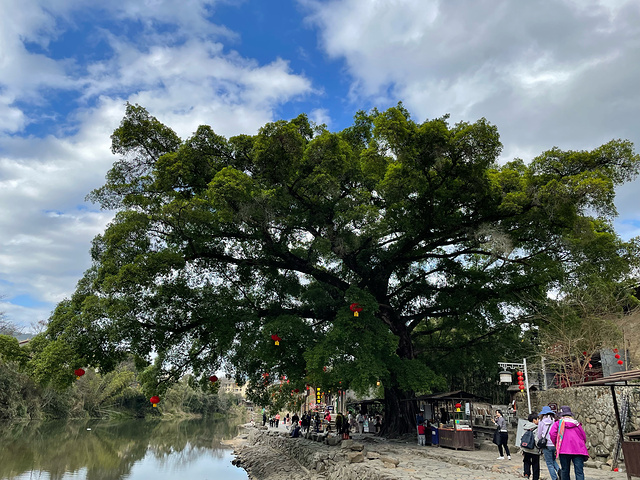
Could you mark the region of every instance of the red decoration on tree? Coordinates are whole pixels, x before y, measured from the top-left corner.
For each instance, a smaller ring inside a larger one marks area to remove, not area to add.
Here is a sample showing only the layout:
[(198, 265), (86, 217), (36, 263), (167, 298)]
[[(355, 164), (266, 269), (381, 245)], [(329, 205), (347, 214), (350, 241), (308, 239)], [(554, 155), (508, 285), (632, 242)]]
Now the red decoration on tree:
[(622, 360), (618, 360), (617, 364), (618, 363), (620, 365), (622, 365), (624, 362)]
[(85, 370), (81, 368), (74, 370), (74, 374), (76, 375), (77, 379), (78, 379), (85, 374)]
[(214, 383), (218, 381), (218, 377), (215, 375), (213, 375), (209, 377), (209, 380), (213, 383)]
[(616, 348), (614, 348), (613, 351), (614, 353), (618, 353), (619, 350)]
[(299, 389), (297, 388), (295, 389), (294, 390), (295, 393), (299, 393)]
[(358, 317), (360, 312), (364, 311), (363, 310), (363, 308), (358, 305), (360, 304), (356, 303), (352, 303), (349, 308), (353, 312), (355, 317)]
[(282, 340), (277, 334), (273, 334), (272, 336), (271, 334), (271, 339), (274, 341), (276, 346), (280, 344), (278, 343)]
[(585, 356), (587, 356), (587, 352), (585, 351), (584, 351), (581, 353)]
[(518, 371), (517, 374), (518, 376), (522, 376), (523, 374), (523, 372), (522, 371)]
[(159, 396), (153, 396), (150, 398), (150, 402), (151, 402), (153, 407), (157, 407), (157, 405), (160, 401), (160, 400)]
[(622, 357), (618, 354), (616, 354), (615, 357), (616, 359), (620, 359)]

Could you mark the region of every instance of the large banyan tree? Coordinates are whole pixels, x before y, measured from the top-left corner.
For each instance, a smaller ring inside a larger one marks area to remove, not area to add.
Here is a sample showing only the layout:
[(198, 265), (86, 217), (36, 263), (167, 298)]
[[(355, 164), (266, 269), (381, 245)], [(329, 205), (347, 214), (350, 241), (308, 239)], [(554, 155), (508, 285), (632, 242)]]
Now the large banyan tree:
[[(119, 156), (103, 185), (88, 197), (116, 214), (104, 233), (95, 238), (91, 252), (93, 261), (72, 298), (59, 304), (51, 320), (48, 336), (70, 342), (86, 363), (108, 369), (126, 353), (156, 360), (158, 378), (167, 381), (189, 371), (204, 378), (221, 367), (250, 384), (254, 396), (266, 402), (265, 387), (275, 378), (288, 377), (287, 389), (305, 391), (305, 384), (322, 385), (323, 390), (353, 388), (361, 392), (379, 383), (386, 402), (385, 434), (413, 431), (414, 395), (442, 385), (442, 357), (455, 368), (468, 368), (480, 356), (478, 348), (502, 354), (505, 331), (517, 336), (529, 305), (586, 268), (606, 278), (623, 275), (628, 246), (613, 232), (614, 187), (637, 176), (639, 159), (630, 142), (615, 140), (591, 151), (564, 151), (554, 148), (527, 163), (519, 159), (500, 165), (501, 146), (497, 129), (485, 120), (450, 125), (446, 117), (415, 123), (401, 105), (384, 111), (358, 112), (352, 126), (336, 133), (310, 123), (305, 116), (264, 125), (257, 134), (225, 138), (203, 125), (185, 141), (139, 106), (128, 104), (125, 117), (112, 136), (112, 151)], [(362, 310), (356, 317), (350, 306), (356, 302)]]

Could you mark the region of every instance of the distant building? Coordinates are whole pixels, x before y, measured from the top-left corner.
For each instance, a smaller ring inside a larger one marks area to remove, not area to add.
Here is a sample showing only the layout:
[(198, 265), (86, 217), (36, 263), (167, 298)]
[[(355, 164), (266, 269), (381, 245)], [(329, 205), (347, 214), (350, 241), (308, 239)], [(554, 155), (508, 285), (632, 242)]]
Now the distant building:
[(245, 400), (246, 396), (247, 383), (241, 386), (236, 383), (234, 379), (223, 378), (219, 380), (220, 384), (220, 392), (238, 395)]

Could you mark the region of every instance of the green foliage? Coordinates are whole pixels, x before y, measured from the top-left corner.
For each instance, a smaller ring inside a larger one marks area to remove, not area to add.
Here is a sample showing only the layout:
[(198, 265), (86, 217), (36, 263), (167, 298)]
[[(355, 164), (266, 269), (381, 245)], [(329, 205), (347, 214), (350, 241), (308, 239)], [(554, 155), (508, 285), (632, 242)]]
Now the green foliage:
[(39, 413), (38, 396), (36, 386), (25, 373), (21, 372), (21, 366), (15, 362), (9, 362), (0, 358), (0, 419), (5, 420), (12, 420), (24, 418), (32, 418), (37, 417)]
[(133, 386), (135, 382), (135, 373), (124, 366), (121, 366), (115, 370), (99, 376), (92, 371), (88, 371), (83, 377), (78, 380), (77, 385), (78, 394), (81, 396), (83, 404), (82, 406), (89, 416), (94, 417), (99, 417), (106, 416), (106, 413), (120, 404), (124, 399), (128, 397), (128, 390), (135, 390)]
[(17, 362), (20, 366), (24, 367), (29, 357), (26, 349), (21, 348), (17, 339), (7, 335), (0, 335), (0, 359), (9, 362)]
[(64, 389), (70, 386), (75, 379), (74, 370), (81, 367), (82, 363), (80, 358), (73, 347), (62, 339), (50, 340), (39, 334), (31, 340), (30, 345), (32, 352), (32, 356), (27, 365), (30, 376), (38, 383), (42, 385), (49, 385), (59, 389)]
[[(191, 378), (187, 377), (172, 385), (167, 384), (162, 391), (154, 389), (152, 394), (145, 393), (140, 383), (145, 375), (137, 375), (133, 361), (122, 362), (112, 371), (100, 375), (91, 369), (87, 369), (85, 375), (64, 387), (58, 379), (38, 384), (28, 375), (20, 364), (0, 359), (0, 419), (23, 419), (46, 418), (50, 419), (128, 417), (144, 417), (150, 415), (212, 415), (236, 405), (236, 401), (218, 394), (218, 388), (207, 385), (205, 389), (198, 385), (192, 385)], [(150, 396), (161, 393), (161, 410), (153, 409), (149, 401)], [(40, 375), (45, 370), (36, 370)]]
[[(141, 376), (145, 393), (158, 393), (191, 371), (197, 384), (224, 365), (241, 382), (248, 381), (251, 394), (261, 402), (269, 402), (273, 380), (285, 375), (299, 388), (310, 382), (330, 388), (340, 385), (363, 392), (381, 379), (389, 405), (398, 405), (400, 399), (458, 382), (458, 375), (478, 374), (473, 359), (488, 368), (500, 347), (520, 337), (522, 324), (531, 322), (532, 307), (547, 298), (548, 292), (594, 271), (612, 281), (628, 275), (635, 245), (620, 241), (611, 227), (615, 186), (636, 176), (640, 159), (629, 142), (614, 140), (588, 153), (551, 149), (527, 164), (518, 159), (500, 166), (501, 145), (496, 127), (484, 119), (450, 125), (447, 117), (415, 123), (402, 105), (384, 111), (358, 112), (353, 126), (336, 133), (311, 126), (306, 116), (267, 124), (255, 135), (225, 139), (204, 125), (185, 141), (138, 106), (128, 105), (123, 121), (112, 137), (112, 150), (120, 156), (108, 174), (106, 184), (88, 196), (106, 208), (119, 209), (111, 225), (93, 241), (92, 264), (73, 297), (56, 308), (47, 337), (52, 342), (45, 356), (63, 358), (67, 344), (85, 363), (110, 371), (127, 351), (153, 363)], [(410, 407), (386, 427), (398, 431), (412, 428)], [(362, 317), (354, 318), (348, 307), (353, 302), (363, 306)], [(283, 338), (278, 347), (270, 340), (273, 333)]]

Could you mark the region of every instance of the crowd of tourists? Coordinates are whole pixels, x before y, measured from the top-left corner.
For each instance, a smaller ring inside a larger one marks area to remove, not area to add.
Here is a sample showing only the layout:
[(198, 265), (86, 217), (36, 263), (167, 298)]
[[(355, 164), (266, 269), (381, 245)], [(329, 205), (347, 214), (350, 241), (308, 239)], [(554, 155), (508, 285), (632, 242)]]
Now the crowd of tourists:
[[(570, 480), (570, 471), (573, 464), (576, 480), (584, 480), (584, 461), (589, 458), (586, 443), (586, 434), (580, 422), (576, 420), (569, 406), (562, 406), (558, 412), (554, 412), (549, 406), (545, 406), (538, 414), (531, 413), (523, 427), (524, 431), (519, 444), (523, 455), (524, 477), (539, 480), (540, 476), (540, 456), (544, 458), (552, 480)], [(496, 410), (494, 421), (497, 427), (494, 442), (498, 447), (500, 460), (506, 458), (511, 459), (508, 443), (507, 423), (500, 410)]]
[(264, 408), (262, 414), (262, 425), (265, 426), (268, 421), (269, 427), (279, 428), (281, 420), (286, 429), (290, 431), (290, 435), (295, 438), (307, 432), (312, 431), (317, 433), (333, 431), (344, 439), (348, 439), (351, 433), (379, 433), (382, 426), (382, 415), (378, 414), (370, 415), (360, 412), (356, 414), (351, 411), (345, 414), (338, 412), (333, 418), (331, 413), (328, 409), (323, 412), (317, 411), (305, 411), (300, 417), (296, 414), (290, 415), (288, 412), (283, 419), (279, 413), (268, 417)]
[[(540, 480), (540, 457), (544, 458), (552, 480), (570, 480), (570, 471), (573, 464), (576, 480), (584, 480), (584, 462), (589, 458), (586, 443), (586, 434), (580, 422), (576, 420), (569, 406), (562, 406), (557, 413), (548, 406), (544, 406), (538, 414), (534, 413), (530, 414), (524, 426), (520, 444), (523, 460), (524, 477)], [(345, 414), (338, 412), (333, 419), (331, 410), (319, 411), (305, 411), (301, 416), (288, 414), (282, 419), (279, 413), (268, 418), (263, 408), (262, 425), (278, 428), (281, 421), (292, 437), (297, 437), (310, 431), (319, 433), (333, 431), (344, 439), (350, 438), (350, 433), (379, 433), (382, 426), (382, 418), (380, 414), (368, 415), (362, 412), (355, 414), (351, 411)], [(511, 453), (509, 449), (507, 423), (500, 410), (496, 410), (494, 420), (496, 429), (493, 441), (498, 446), (499, 460), (507, 459), (511, 460)], [(418, 443), (424, 446), (428, 422), (424, 421), (422, 409), (417, 416)]]

